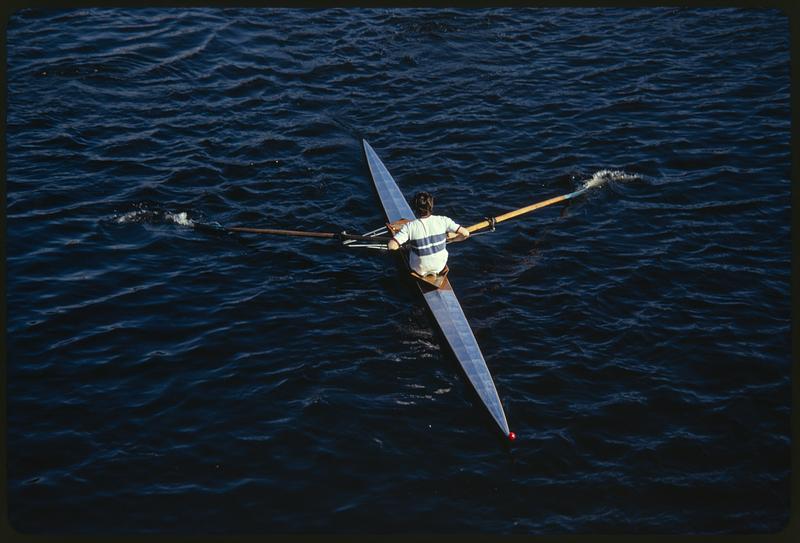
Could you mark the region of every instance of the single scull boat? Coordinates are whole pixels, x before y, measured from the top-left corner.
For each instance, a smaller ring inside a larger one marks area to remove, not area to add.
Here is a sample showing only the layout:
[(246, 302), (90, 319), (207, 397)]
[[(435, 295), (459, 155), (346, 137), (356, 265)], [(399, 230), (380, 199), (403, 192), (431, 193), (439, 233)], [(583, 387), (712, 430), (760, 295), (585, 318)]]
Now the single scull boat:
[[(476, 392), (503, 433), (511, 440), (515, 440), (515, 434), (509, 430), (504, 411), (489, 370), (451, 285), (445, 270), (436, 276), (422, 277), (409, 270), (410, 274), (417, 279), (416, 283), (446, 341)], [(242, 233), (253, 233), (339, 240), (346, 247), (387, 250), (387, 243), (400, 224), (414, 218), (414, 214), (393, 178), (368, 142), (362, 140), (365, 154), (373, 182), (388, 222), (386, 226), (361, 235), (355, 235), (345, 232), (312, 232), (266, 228), (240, 227), (227, 227), (217, 224), (192, 223), (196, 228), (214, 231), (224, 231)], [(496, 224), (512, 219), (550, 205), (575, 198), (591, 188), (599, 186), (603, 182), (591, 181), (578, 190), (501, 214), (465, 228), (472, 233), (488, 228), (494, 230)], [(399, 252), (407, 269), (408, 263), (405, 253)]]
[[(492, 377), (475, 338), (447, 276), (445, 275), (440, 287), (427, 286), (421, 281), (416, 282), (425, 301), (449, 346), (478, 395), (503, 433), (512, 440), (516, 437), (509, 429), (505, 414)], [(394, 223), (398, 221), (414, 219), (414, 214), (398, 186), (385, 166), (367, 141), (363, 139), (363, 145), (370, 172), (388, 223)]]

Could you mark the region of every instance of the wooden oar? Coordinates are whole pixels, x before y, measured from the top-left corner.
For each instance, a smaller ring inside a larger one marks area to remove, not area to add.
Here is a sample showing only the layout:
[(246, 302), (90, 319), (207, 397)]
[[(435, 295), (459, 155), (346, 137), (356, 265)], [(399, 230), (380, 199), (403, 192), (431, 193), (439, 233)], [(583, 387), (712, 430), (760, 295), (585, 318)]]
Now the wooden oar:
[(586, 187), (577, 191), (545, 200), (522, 208), (505, 213), (493, 218), (488, 219), (465, 228), (471, 233), (490, 227), (496, 224), (553, 204), (576, 197), (587, 191), (590, 187)]
[(374, 237), (349, 234), (345, 232), (338, 233), (326, 232), (312, 232), (263, 228), (241, 227), (223, 227), (224, 230), (235, 232), (241, 232), (263, 234), (280, 235), (300, 237), (306, 237), (345, 240), (381, 242), (387, 242), (392, 238), (386, 237)]
[(223, 226), (219, 223), (211, 224), (207, 224), (196, 222), (191, 225), (198, 230), (204, 230), (210, 232), (238, 232), (256, 234), (271, 234), (281, 236), (292, 236), (308, 238), (329, 239), (333, 239), (341, 241), (351, 240), (356, 241), (371, 241), (379, 243), (386, 243), (392, 238), (376, 236), (359, 236), (355, 234), (328, 232), (304, 232), (300, 230), (280, 230), (276, 228), (254, 228), (247, 226)]

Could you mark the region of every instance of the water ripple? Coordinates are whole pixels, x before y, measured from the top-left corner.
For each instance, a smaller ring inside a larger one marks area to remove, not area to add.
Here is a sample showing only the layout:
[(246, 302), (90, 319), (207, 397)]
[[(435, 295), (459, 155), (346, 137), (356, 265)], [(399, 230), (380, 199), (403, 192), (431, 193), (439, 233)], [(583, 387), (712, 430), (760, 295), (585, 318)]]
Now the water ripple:
[[(774, 533), (788, 520), (790, 468), (790, 138), (788, 20), (779, 10), (605, 9), (174, 9), (15, 11), (8, 25), (7, 228), (9, 519), (25, 533), (410, 533)], [(520, 440), (510, 449), (476, 400), (421, 305), (388, 254), (346, 253), (333, 243), (195, 229), (199, 222), (324, 231), (367, 231), (382, 222), (359, 144), (368, 138), (406, 193), (432, 190), (439, 209), (465, 224), (584, 187), (593, 189), (577, 199), (538, 211), (450, 249), (451, 278)]]

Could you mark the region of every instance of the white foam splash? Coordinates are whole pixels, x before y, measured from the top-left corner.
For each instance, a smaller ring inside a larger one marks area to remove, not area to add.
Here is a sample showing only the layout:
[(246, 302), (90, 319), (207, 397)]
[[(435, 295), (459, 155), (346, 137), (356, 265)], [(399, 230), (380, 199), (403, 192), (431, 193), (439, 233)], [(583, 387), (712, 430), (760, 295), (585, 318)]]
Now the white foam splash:
[(195, 223), (188, 216), (187, 212), (170, 212), (166, 211), (149, 209), (141, 204), (138, 209), (124, 213), (115, 218), (114, 221), (119, 224), (136, 223), (147, 223), (151, 224), (172, 223), (180, 226), (193, 227)]
[(623, 171), (603, 169), (597, 172), (595, 172), (591, 178), (585, 182), (582, 188), (587, 189), (594, 188), (602, 185), (609, 181), (614, 181), (623, 182), (635, 180), (638, 176), (627, 173)]
[(192, 227), (195, 222), (188, 218), (187, 212), (181, 212), (179, 213), (165, 213), (165, 219), (174, 223), (178, 225)]
[(151, 212), (144, 210), (139, 210), (131, 211), (124, 214), (116, 218), (116, 222), (121, 224), (128, 223), (137, 223), (142, 221), (144, 217)]

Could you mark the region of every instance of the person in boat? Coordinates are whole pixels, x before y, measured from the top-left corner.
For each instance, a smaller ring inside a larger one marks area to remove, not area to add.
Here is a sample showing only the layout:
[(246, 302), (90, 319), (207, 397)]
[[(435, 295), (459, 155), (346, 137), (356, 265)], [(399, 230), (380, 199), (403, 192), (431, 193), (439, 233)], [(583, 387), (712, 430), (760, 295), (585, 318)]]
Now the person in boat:
[(412, 199), (411, 206), (417, 219), (405, 223), (388, 243), (388, 250), (399, 250), (403, 244), (408, 243), (410, 247), (409, 264), (412, 270), (422, 276), (434, 274), (438, 274), (443, 271), (447, 263), (448, 253), (446, 249), (446, 243), (448, 239), (452, 241), (462, 241), (468, 238), (470, 234), (467, 229), (459, 225), (447, 216), (432, 215), (434, 200), (432, 195), (426, 192), (418, 192)]

